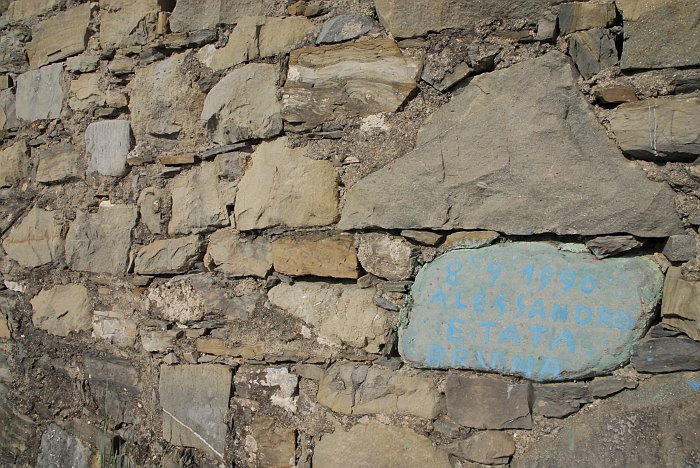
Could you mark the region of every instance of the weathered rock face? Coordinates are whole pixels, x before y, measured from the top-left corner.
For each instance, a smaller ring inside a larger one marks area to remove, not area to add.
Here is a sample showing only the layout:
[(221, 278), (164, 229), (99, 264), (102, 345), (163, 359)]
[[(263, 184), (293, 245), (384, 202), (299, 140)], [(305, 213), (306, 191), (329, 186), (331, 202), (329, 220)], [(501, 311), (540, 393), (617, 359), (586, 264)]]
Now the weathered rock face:
[(40, 452), (36, 464), (36, 468), (49, 468), (59, 466), (69, 466), (75, 468), (89, 468), (90, 464), (91, 452), (78, 438), (68, 433), (52, 423), (42, 436), (41, 441)]
[(532, 389), (530, 383), (511, 383), (501, 378), (489, 376), (479, 376), (463, 377), (456, 375), (451, 375), (447, 378), (445, 391), (446, 397), (447, 413), (452, 420), (464, 426), (481, 429), (528, 429), (532, 428), (531, 409)]
[(269, 138), (282, 132), (282, 118), (280, 114), (280, 106), (276, 93), (277, 74), (273, 65), (263, 64), (250, 64), (231, 72), (212, 88), (205, 99), (201, 117), (210, 131), (215, 142), (222, 144), (228, 144), (254, 138)]
[(566, 34), (577, 31), (589, 29), (610, 27), (614, 24), (617, 13), (614, 3), (606, 3), (596, 4), (581, 2), (573, 2), (571, 3), (564, 3), (559, 6), (559, 29), (561, 34)]
[(29, 161), (27, 145), (25, 141), (21, 140), (11, 146), (0, 151), (0, 188), (9, 187), (26, 177), (28, 173)]
[(349, 363), (334, 365), (325, 372), (319, 383), (318, 402), (337, 412), (356, 415), (369, 414), (409, 414), (428, 419), (434, 419), (443, 408), (443, 402), (440, 394), (437, 390), (433, 379), (407, 375), (396, 375), (392, 372), (376, 366), (371, 367), (359, 366)]
[(700, 38), (700, 13), (694, 0), (649, 0), (642, 2), (634, 0), (620, 0), (615, 3), (622, 13), (624, 29), (624, 43), (620, 65), (622, 69), (649, 69), (669, 67), (691, 66), (700, 64), (700, 50), (694, 46)]
[(464, 459), (477, 463), (492, 465), (498, 465), (507, 464), (510, 459), (515, 452), (515, 442), (510, 434), (498, 431), (484, 431), (475, 434), (465, 440), (462, 440), (448, 447), (448, 451)]
[(361, 236), (358, 248), (358, 258), (364, 269), (368, 272), (385, 279), (398, 281), (407, 279), (411, 277), (416, 263), (416, 255), (411, 244), (403, 238), (377, 233), (371, 233)]
[(218, 49), (213, 45), (208, 45), (202, 48), (197, 54), (198, 59), (208, 67), (216, 71), (225, 69), (247, 61), (273, 56), (278, 54), (287, 53), (313, 29), (313, 22), (303, 17), (289, 17), (283, 18), (259, 16), (247, 16), (241, 18), (229, 36), (227, 45)]
[[(529, 234), (541, 232), (596, 234), (623, 232), (650, 237), (670, 235), (681, 231), (680, 221), (674, 211), (673, 192), (666, 184), (651, 182), (616, 149), (577, 90), (568, 60), (556, 51), (542, 57), (474, 78), (464, 91), (433, 115), (419, 133), (416, 149), (355, 184), (348, 192), (339, 228), (346, 229), (376, 226), (384, 228), (440, 228), (491, 229), (512, 234)], [(494, 142), (493, 134), (509, 136)], [(583, 207), (579, 200), (588, 200)]]
[(341, 42), (354, 39), (367, 33), (375, 27), (376, 23), (372, 18), (362, 15), (339, 15), (325, 22), (316, 42), (318, 44)]
[(416, 89), (416, 81), (420, 75), (422, 65), (420, 61), (403, 55), (392, 39), (379, 39), (344, 44), (296, 49), (290, 55), (289, 69), (282, 99), (282, 117), (296, 129), (310, 129), (326, 121), (343, 116), (354, 116), (396, 111)]
[(416, 468), (428, 466), (439, 468), (447, 468), (451, 467), (447, 454), (435, 448), (429, 439), (409, 429), (389, 426), (374, 422), (367, 424), (360, 424), (353, 427), (347, 432), (337, 429), (334, 433), (325, 435), (316, 445), (313, 457), (314, 467), (329, 468), (337, 465), (338, 460), (351, 460), (354, 466), (371, 466), (379, 468), (388, 468), (396, 465), (396, 460), (401, 460), (401, 465), (407, 468)]
[(616, 108), (615, 113), (611, 121), (611, 127), (620, 146), (624, 153), (632, 157), (662, 162), (669, 161), (692, 161), (700, 156), (700, 132), (697, 123), (700, 118), (700, 97), (667, 97), (623, 104)]
[(226, 366), (204, 364), (200, 365), (160, 366), (160, 401), (163, 412), (163, 439), (176, 445), (194, 447), (206, 451), (223, 460), (226, 443), (227, 426), (225, 421), (231, 389), (231, 370)]
[(87, 3), (69, 9), (39, 23), (32, 29), (32, 41), (26, 46), (31, 68), (37, 68), (78, 54), (85, 50), (88, 38), (88, 27), (92, 12), (92, 5)]
[(143, 190), (140, 194), (138, 200), (139, 212), (141, 220), (147, 227), (152, 234), (161, 234), (163, 231), (163, 224), (165, 220), (165, 212), (166, 206), (170, 206), (170, 194), (167, 190), (150, 187)]
[(18, 124), (16, 113), (16, 98), (12, 90), (7, 89), (0, 91), (0, 130), (16, 128)]
[(472, 25), (476, 20), (493, 17), (508, 18), (526, 18), (537, 19), (549, 6), (560, 2), (556, 0), (520, 0), (505, 2), (498, 0), (479, 1), (475, 0), (440, 0), (436, 1), (416, 0), (376, 0), (375, 5), (379, 19), (394, 37), (401, 38), (420, 36), (432, 31), (439, 31), (450, 28), (465, 28)]
[(105, 49), (116, 45), (127, 46), (134, 44), (143, 44), (155, 35), (155, 21), (150, 21), (150, 27), (146, 17), (150, 14), (156, 16), (158, 11), (171, 2), (162, 0), (100, 0), (100, 45)]
[(73, 284), (69, 285), (61, 285), (48, 289), (44, 289), (31, 300), (33, 312), (32, 321), (35, 326), (52, 334), (65, 337), (71, 332), (88, 330), (91, 328), (93, 311), (87, 289), (83, 285)]
[(90, 157), (87, 173), (97, 172), (103, 175), (117, 177), (125, 175), (128, 171), (127, 156), (132, 146), (131, 129), (129, 121), (121, 120), (111, 120), (92, 123), (85, 130), (86, 152)]
[(106, 94), (101, 90), (99, 85), (100, 77), (98, 73), (81, 74), (77, 79), (71, 81), (70, 90), (70, 96), (68, 100), (69, 107), (76, 111), (86, 111), (95, 107), (105, 105), (106, 101)]
[(78, 169), (78, 161), (79, 153), (75, 147), (69, 143), (54, 146), (40, 153), (36, 176), (38, 182), (46, 184), (69, 180), (80, 176)]
[(257, 448), (255, 460), (260, 466), (293, 466), (295, 458), (295, 445), (296, 440), (295, 431), (291, 429), (276, 426), (274, 418), (258, 416), (254, 419), (251, 431), (252, 437), (255, 441)]
[(266, 14), (275, 0), (207, 0), (203, 2), (199, 0), (180, 0), (176, 5), (170, 20), (171, 29), (175, 32), (195, 31), (202, 29), (215, 29), (218, 23), (236, 24), (243, 16), (257, 16)]
[(664, 287), (661, 313), (663, 317), (663, 323), (681, 331), (696, 341), (700, 341), (700, 282), (691, 281), (687, 281), (682, 278), (680, 268), (672, 267), (667, 271)]
[(700, 342), (681, 336), (677, 337), (669, 337), (647, 338), (638, 343), (635, 347), (631, 359), (631, 364), (638, 372), (651, 373), (666, 373), (686, 370), (693, 371), (700, 370)]
[(386, 341), (387, 327), (387, 317), (385, 311), (374, 305), (373, 301), (374, 291), (360, 289), (355, 286), (333, 284), (299, 282), (292, 285), (280, 284), (269, 290), (268, 297), (271, 303), (303, 321), (315, 329), (320, 341), (333, 344), (337, 346), (346, 345), (359, 347), (371, 353), (377, 353)]
[(219, 179), (219, 169), (215, 163), (204, 163), (199, 167), (191, 170), (174, 178), (170, 185), (172, 200), (172, 213), (168, 228), (169, 235), (196, 233), (210, 227), (217, 227), (229, 225), (229, 218), (227, 206), (233, 203), (236, 192), (234, 188)]
[(499, 245), (471, 251), (453, 251), (432, 262), (418, 274), (412, 290), (413, 304), (407, 313), (408, 325), (400, 330), (400, 351), (407, 361), (419, 366), (446, 368), (451, 367), (479, 369), (524, 376), (536, 380), (561, 380), (592, 376), (611, 371), (628, 360), (633, 346), (644, 333), (660, 298), (663, 277), (656, 263), (644, 258), (619, 258), (600, 261), (589, 255), (563, 252), (548, 244), (520, 243)]
[(609, 30), (601, 29), (593, 29), (591, 30), (577, 32), (569, 36), (568, 41), (569, 49), (569, 53), (574, 61), (580, 74), (586, 79), (588, 79), (605, 68), (615, 65), (618, 61), (618, 54), (614, 36)]
[(12, 1), (9, 6), (7, 11), (7, 15), (12, 22), (19, 22), (37, 15), (41, 15), (50, 11), (60, 4), (60, 0), (25, 0), (21, 1)]
[(17, 87), (16, 112), (17, 118), (28, 121), (34, 121), (44, 119), (55, 119), (60, 117), (64, 94), (61, 83), (63, 64), (55, 64), (27, 72), (17, 77)]
[(34, 207), (17, 226), (12, 229), (2, 242), (3, 248), (9, 257), (16, 261), (21, 265), (28, 268), (33, 268), (59, 259), (63, 254), (62, 223), (54, 219), (54, 213)]
[(95, 310), (93, 318), (93, 333), (95, 337), (108, 341), (110, 343), (120, 347), (129, 348), (133, 347), (136, 341), (138, 334), (138, 330), (136, 322), (128, 318), (123, 314), (119, 312), (109, 311), (99, 311)]
[(217, 231), (210, 236), (204, 264), (211, 270), (218, 271), (231, 276), (250, 276), (265, 277), (272, 267), (272, 248), (269, 240), (261, 237), (249, 239), (242, 237), (233, 229), (222, 229)]
[(642, 382), (635, 392), (624, 392), (603, 402), (593, 410), (575, 415), (554, 436), (545, 436), (530, 446), (526, 452), (513, 460), (512, 466), (520, 467), (543, 466), (581, 466), (586, 467), (609, 466), (637, 466), (641, 467), (666, 466), (683, 466), (695, 463), (700, 446), (700, 441), (694, 435), (700, 423), (700, 401), (697, 397), (697, 388), (690, 384), (700, 381), (699, 373), (685, 373)]
[(128, 360), (113, 358), (102, 358), (85, 354), (83, 363), (90, 387), (89, 388), (92, 395), (99, 403), (103, 411), (113, 424), (127, 423), (132, 424), (140, 422), (138, 406), (136, 400), (140, 397), (141, 389), (138, 371), (134, 368)]
[(318, 161), (307, 158), (305, 148), (288, 148), (286, 138), (279, 138), (271, 142), (266, 142), (259, 145), (253, 156), (252, 166), (247, 170), (240, 182), (234, 210), (237, 229), (243, 230), (260, 229), (275, 226), (300, 227), (322, 226), (336, 222), (338, 214), (338, 196), (337, 175), (331, 163), (327, 161)]
[(192, 235), (186, 237), (158, 240), (141, 248), (135, 258), (135, 264), (134, 269), (135, 273), (144, 275), (155, 274), (172, 274), (183, 273), (189, 270), (197, 259), (201, 258), (202, 243), (201, 238), (197, 235)]
[(91, 214), (79, 212), (68, 230), (65, 243), (66, 259), (71, 268), (77, 271), (87, 271), (95, 273), (109, 273), (117, 275), (125, 273), (128, 262), (128, 256), (132, 240), (131, 232), (136, 223), (137, 215), (136, 207), (129, 205), (102, 207), (95, 213)]
[(186, 54), (177, 54), (169, 58), (136, 70), (136, 74), (131, 85), (132, 89), (130, 103), (132, 127), (138, 143), (150, 141), (167, 147), (173, 145), (177, 138), (184, 139), (193, 138), (199, 131), (198, 117), (201, 112), (204, 94), (199, 91), (185, 71), (184, 63), (186, 58)]
[(309, 234), (307, 235), (288, 236), (272, 241), (272, 254), (275, 270), (284, 274), (295, 276), (301, 276), (310, 275), (322, 277), (347, 278), (358, 278), (358, 261), (352, 236), (344, 235), (327, 236), (322, 234)]

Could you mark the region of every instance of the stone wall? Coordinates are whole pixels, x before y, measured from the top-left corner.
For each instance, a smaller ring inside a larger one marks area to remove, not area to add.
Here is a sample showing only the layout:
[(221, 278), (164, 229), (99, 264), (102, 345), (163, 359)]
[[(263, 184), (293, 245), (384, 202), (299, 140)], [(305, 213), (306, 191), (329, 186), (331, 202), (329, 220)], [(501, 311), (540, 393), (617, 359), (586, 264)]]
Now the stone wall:
[(663, 0), (563, 3), (559, 0), (99, 0), (0, 0), (0, 466), (468, 467), (486, 465), (541, 466), (694, 466), (700, 463), (700, 266), (696, 244), (700, 213), (700, 7), (695, 0)]

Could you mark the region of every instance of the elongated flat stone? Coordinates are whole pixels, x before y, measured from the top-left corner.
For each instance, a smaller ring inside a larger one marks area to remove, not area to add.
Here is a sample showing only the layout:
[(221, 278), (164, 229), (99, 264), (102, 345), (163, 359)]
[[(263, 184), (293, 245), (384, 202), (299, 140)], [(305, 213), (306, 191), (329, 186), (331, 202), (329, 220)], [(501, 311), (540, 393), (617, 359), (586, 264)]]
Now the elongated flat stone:
[(449, 252), (424, 267), (418, 274), (412, 290), (412, 305), (407, 309), (399, 333), (399, 349), (405, 361), (417, 367), (474, 369), (521, 376), (537, 381), (555, 381), (582, 378), (606, 373), (627, 362), (634, 345), (644, 333), (652, 316), (652, 311), (660, 299), (663, 276), (654, 262), (644, 257), (598, 260), (589, 254), (564, 253), (545, 243), (517, 243), (497, 245), (476, 250), (457, 250)]

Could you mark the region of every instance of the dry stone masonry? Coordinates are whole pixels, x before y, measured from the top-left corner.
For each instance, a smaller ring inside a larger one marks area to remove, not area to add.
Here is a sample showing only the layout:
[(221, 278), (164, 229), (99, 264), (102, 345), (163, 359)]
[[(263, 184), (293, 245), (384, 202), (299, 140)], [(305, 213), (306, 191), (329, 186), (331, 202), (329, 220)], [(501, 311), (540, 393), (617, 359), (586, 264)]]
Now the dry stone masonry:
[(294, 467), (659, 466), (697, 466), (700, 462), (700, 255), (700, 5), (693, 0), (0, 0), (0, 467)]

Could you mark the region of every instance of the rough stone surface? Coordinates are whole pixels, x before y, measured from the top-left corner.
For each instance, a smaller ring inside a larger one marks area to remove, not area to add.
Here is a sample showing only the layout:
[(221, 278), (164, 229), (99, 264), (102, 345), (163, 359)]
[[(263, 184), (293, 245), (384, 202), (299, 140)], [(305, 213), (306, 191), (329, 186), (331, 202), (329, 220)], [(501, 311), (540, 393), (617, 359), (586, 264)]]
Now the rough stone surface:
[(664, 324), (672, 327), (684, 333), (696, 341), (700, 341), (700, 282), (684, 280), (681, 276), (681, 270), (677, 267), (671, 267), (667, 272), (664, 287), (661, 311)]
[(690, 235), (672, 235), (667, 241), (662, 252), (670, 261), (677, 262), (687, 261), (695, 258), (697, 249), (695, 237)]
[(586, 242), (586, 246), (597, 258), (601, 259), (641, 247), (643, 244), (632, 236), (601, 236)]
[(346, 345), (362, 348), (371, 353), (378, 353), (386, 341), (387, 327), (387, 316), (384, 310), (374, 305), (373, 300), (374, 292), (349, 285), (299, 282), (292, 285), (282, 284), (276, 286), (269, 291), (268, 296), (271, 303), (303, 321), (314, 328), (320, 342), (332, 344), (337, 346)]
[(25, 141), (21, 140), (14, 144), (0, 151), (0, 188), (9, 187), (23, 179), (28, 175), (28, 170), (30, 162), (28, 155), (28, 148)]
[(256, 443), (257, 449), (255, 456), (255, 460), (259, 466), (282, 467), (290, 467), (295, 465), (295, 460), (296, 438), (294, 430), (280, 427), (275, 424), (275, 419), (259, 415), (254, 418), (251, 430), (251, 434)]
[(445, 237), (444, 235), (427, 231), (408, 230), (404, 230), (400, 232), (402, 236), (417, 243), (430, 246), (434, 246), (442, 242)]
[(14, 227), (5, 238), (2, 243), (3, 248), (9, 257), (16, 261), (21, 265), (28, 268), (34, 268), (59, 259), (63, 254), (62, 224), (54, 219), (54, 213), (34, 207), (19, 224)]
[(396, 374), (377, 366), (360, 366), (350, 363), (332, 365), (320, 379), (317, 401), (337, 412), (356, 415), (371, 414), (408, 414), (428, 419), (434, 419), (443, 408), (443, 402), (432, 378)]
[(556, 384), (536, 385), (534, 389), (534, 394), (533, 413), (547, 417), (562, 418), (574, 413), (579, 410), (582, 404), (590, 403), (592, 400), (588, 387), (584, 384), (580, 383), (565, 383), (561, 384)]
[(205, 264), (210, 270), (217, 271), (232, 276), (248, 276), (265, 277), (272, 267), (272, 247), (269, 240), (263, 237), (253, 238), (242, 237), (234, 229), (221, 229), (212, 234), (209, 239), (208, 247), (205, 258)]
[(406, 316), (407, 324), (399, 329), (399, 349), (406, 362), (423, 367), (479, 369), (524, 376), (534, 380), (567, 380), (609, 372), (627, 361), (632, 347), (644, 334), (660, 299), (663, 276), (658, 266), (650, 259), (641, 257), (598, 260), (590, 255), (564, 252), (551, 245), (536, 243), (512, 243), (472, 250), (451, 251), (424, 267), (418, 274), (411, 291), (413, 303)]
[(33, 312), (32, 321), (35, 326), (52, 334), (65, 337), (71, 332), (88, 330), (91, 328), (93, 311), (87, 289), (83, 285), (72, 284), (68, 285), (61, 285), (48, 289), (44, 289), (31, 300)]
[(357, 254), (361, 264), (366, 271), (376, 276), (390, 280), (398, 281), (408, 279), (412, 276), (416, 261), (416, 256), (412, 246), (409, 242), (400, 237), (376, 233), (370, 233), (360, 236)]
[(7, 129), (12, 129), (18, 127), (19, 123), (16, 114), (16, 97), (12, 90), (8, 89), (0, 91), (0, 130)]
[(583, 467), (616, 466), (631, 466), (649, 468), (660, 466), (691, 466), (696, 463), (700, 445), (697, 433), (700, 422), (700, 400), (697, 396), (697, 388), (689, 384), (700, 381), (700, 374), (686, 374), (663, 376), (641, 383), (638, 389), (633, 392), (625, 392), (604, 401), (596, 408), (578, 414), (566, 421), (561, 429), (532, 443), (524, 454), (516, 456), (510, 464), (515, 467), (550, 466), (578, 466)]
[(55, 119), (60, 118), (64, 95), (61, 83), (63, 64), (54, 64), (35, 70), (29, 71), (17, 77), (16, 117), (28, 121), (33, 121), (45, 119)]
[(78, 163), (79, 153), (75, 147), (69, 143), (54, 146), (40, 153), (36, 177), (38, 182), (46, 184), (67, 181), (79, 177)]
[(130, 105), (132, 125), (137, 142), (150, 142), (167, 147), (172, 146), (176, 140), (192, 138), (200, 132), (200, 126), (197, 118), (201, 112), (204, 96), (185, 71), (184, 66), (186, 54), (176, 54), (167, 59), (137, 69), (135, 76), (131, 83), (131, 94)]
[(349, 467), (365, 467), (388, 468), (395, 467), (397, 460), (401, 460), (401, 466), (407, 468), (423, 468), (427, 466), (438, 468), (452, 468), (446, 453), (435, 448), (429, 439), (409, 429), (389, 426), (376, 422), (371, 422), (367, 424), (358, 424), (346, 432), (338, 428), (334, 433), (324, 435), (316, 444), (313, 456), (313, 466), (317, 468), (329, 468), (337, 466), (338, 460), (343, 460), (347, 462)]
[(404, 55), (392, 39), (377, 39), (350, 43), (298, 49), (291, 52), (287, 80), (283, 89), (282, 106), (282, 116), (287, 123), (300, 130), (313, 128), (326, 121), (343, 116), (363, 116), (384, 112), (394, 112), (410, 97), (416, 88), (416, 83), (421, 71), (422, 62)]
[(627, 102), (638, 101), (634, 87), (628, 86), (610, 86), (612, 87), (597, 88), (595, 91), (596, 98), (599, 103), (603, 105), (615, 105)]
[(683, 337), (662, 337), (645, 339), (635, 346), (631, 359), (632, 366), (639, 372), (650, 373), (663, 373), (687, 370), (700, 370), (700, 342)]
[(157, 240), (141, 248), (135, 258), (134, 273), (145, 275), (158, 274), (172, 274), (183, 273), (187, 271), (191, 268), (195, 261), (201, 258), (202, 242), (201, 238), (197, 235), (169, 239)]
[(341, 42), (354, 39), (367, 33), (378, 25), (372, 18), (362, 15), (339, 15), (330, 19), (325, 22), (316, 42), (318, 44)]
[(172, 198), (172, 213), (168, 228), (168, 235), (187, 234), (200, 232), (210, 227), (222, 227), (230, 224), (227, 206), (234, 203), (235, 189), (225, 182), (219, 180), (219, 169), (214, 162), (208, 163), (202, 163), (200, 167), (194, 168), (174, 178), (169, 186)]
[(127, 360), (110, 357), (104, 358), (85, 354), (83, 362), (85, 373), (88, 379), (90, 392), (99, 404), (106, 416), (112, 424), (128, 423), (133, 424), (141, 422), (137, 401), (141, 396), (141, 386), (138, 370)]
[[(415, 150), (366, 177), (349, 189), (339, 228), (381, 227), (385, 228), (490, 229), (511, 234), (528, 234), (546, 232), (592, 235), (625, 232), (641, 236), (660, 237), (678, 233), (682, 228), (674, 207), (674, 193), (666, 184), (649, 181), (644, 173), (623, 157), (608, 138), (576, 86), (567, 57), (557, 52), (551, 52), (543, 56), (505, 69), (475, 77), (463, 91), (433, 115), (419, 133)], [(494, 135), (508, 135), (507, 139), (493, 141)]]
[(604, 28), (612, 26), (615, 22), (617, 13), (614, 3), (599, 3), (599, 4), (580, 2), (575, 2), (571, 3), (564, 3), (559, 6), (559, 28), (561, 34), (566, 34), (577, 31), (598, 28)]
[(77, 468), (90, 468), (91, 451), (79, 439), (63, 430), (55, 424), (51, 424), (41, 437), (41, 441), (40, 452), (37, 459), (36, 468), (66, 467)]
[(128, 262), (128, 256), (132, 238), (131, 231), (136, 224), (137, 210), (135, 206), (127, 205), (102, 207), (95, 213), (89, 213), (78, 212), (67, 233), (65, 243), (66, 259), (69, 265), (76, 271), (87, 271), (95, 273), (109, 273), (117, 275), (125, 273)]
[(86, 3), (59, 13), (37, 24), (32, 30), (32, 40), (28, 43), (26, 48), (31, 68), (38, 68), (51, 63), (59, 61), (71, 56), (76, 55), (84, 51), (88, 41), (88, 26), (91, 18), (92, 4)]
[(490, 465), (498, 465), (507, 464), (510, 459), (515, 452), (515, 442), (510, 434), (498, 431), (483, 431), (475, 434), (466, 439), (454, 443), (447, 447), (447, 451), (469, 461)]
[[(282, 132), (283, 128), (276, 86), (277, 74), (273, 65), (265, 64), (250, 64), (231, 72), (218, 82), (206, 96), (200, 119), (204, 121), (215, 142), (221, 144), (228, 144), (255, 138), (270, 138)], [(232, 93), (233, 88), (236, 92)]]
[(19, 1), (12, 1), (7, 10), (7, 15), (12, 22), (20, 22), (34, 16), (44, 14), (52, 10), (60, 4), (60, 0), (21, 0)]
[(394, 37), (402, 38), (422, 36), (429, 32), (453, 28), (465, 28), (471, 26), (478, 20), (495, 17), (504, 18), (528, 18), (536, 20), (547, 10), (549, 6), (560, 2), (555, 0), (518, 0), (505, 2), (498, 0), (439, 0), (428, 2), (424, 0), (375, 0), (376, 11), (381, 22), (391, 33)]
[(489, 376), (477, 376), (463, 377), (456, 375), (449, 375), (446, 382), (445, 392), (447, 407), (447, 413), (450, 418), (461, 425), (478, 429), (531, 429), (532, 425), (531, 410), (532, 388), (530, 383), (511, 383), (501, 378)]
[(9, 323), (4, 311), (4, 303), (0, 308), (0, 339), (4, 340), (7, 339), (11, 339), (11, 332)]
[(492, 244), (495, 240), (499, 238), (499, 233), (492, 231), (462, 231), (449, 234), (442, 245), (442, 249), (446, 251), (456, 249), (474, 249), (483, 247)]
[(141, 192), (138, 199), (139, 212), (141, 220), (152, 234), (162, 234), (164, 230), (162, 225), (165, 221), (165, 208), (170, 206), (170, 193), (166, 190), (153, 187), (148, 187)]
[(694, 46), (700, 39), (700, 11), (695, 0), (619, 0), (615, 3), (622, 14), (624, 30), (624, 43), (620, 65), (623, 70), (632, 69), (649, 69), (698, 65), (700, 61), (700, 49)]
[(569, 36), (568, 40), (569, 52), (583, 78), (588, 79), (602, 70), (616, 64), (618, 60), (618, 55), (613, 33), (608, 30), (602, 29), (594, 29), (590, 30), (577, 32)]
[(128, 171), (127, 158), (132, 143), (130, 122), (125, 120), (110, 120), (91, 123), (85, 131), (86, 151), (90, 158), (87, 171), (89, 173), (97, 172), (103, 175), (117, 177), (125, 175)]
[(638, 102), (625, 103), (617, 107), (611, 122), (611, 128), (623, 152), (631, 157), (661, 162), (672, 161), (692, 161), (700, 156), (700, 132), (696, 123), (700, 118), (700, 98), (694, 97), (679, 96), (673, 97), (653, 98)]
[(276, 226), (299, 227), (324, 226), (336, 222), (338, 214), (338, 196), (337, 175), (331, 163), (327, 161), (318, 161), (307, 158), (305, 148), (288, 148), (286, 138), (279, 138), (273, 141), (260, 144), (253, 156), (252, 165), (245, 173), (239, 185), (239, 189), (234, 209), (237, 228), (241, 230), (261, 229)]
[(105, 340), (119, 347), (130, 348), (134, 346), (138, 334), (138, 330), (136, 322), (128, 318), (123, 314), (119, 312), (109, 311), (101, 311), (95, 310), (93, 318), (93, 333), (95, 337)]
[(150, 14), (155, 15), (167, 1), (161, 0), (100, 0), (100, 31), (99, 36), (101, 48), (107, 49), (116, 45), (121, 46), (128, 46), (134, 44), (143, 44), (155, 35), (155, 21), (150, 22), (150, 29), (146, 17)]
[(272, 255), (275, 271), (292, 276), (302, 276), (309, 275), (322, 277), (345, 278), (356, 279), (359, 275), (358, 270), (359, 266), (353, 238), (352, 236), (342, 234), (330, 236), (322, 234), (306, 234), (302, 235), (286, 236), (272, 242)]
[(218, 48), (213, 44), (201, 48), (197, 53), (197, 58), (206, 66), (216, 71), (223, 70), (245, 62), (289, 52), (295, 45), (303, 41), (306, 36), (314, 27), (311, 21), (302, 17), (289, 17), (283, 18), (259, 16), (245, 16), (239, 21), (233, 31), (229, 35), (227, 44), (223, 47)]
[(231, 388), (231, 370), (226, 366), (207, 364), (198, 365), (160, 366), (160, 401), (163, 412), (163, 439), (175, 445), (199, 448), (223, 459), (226, 442), (227, 425), (225, 421)]
[(97, 106), (103, 106), (106, 102), (106, 95), (100, 88), (100, 75), (97, 73), (81, 74), (77, 79), (71, 81), (70, 90), (70, 96), (68, 100), (68, 104), (72, 110), (85, 112)]
[(609, 376), (605, 377), (598, 377), (593, 380), (590, 385), (590, 394), (595, 398), (604, 398), (619, 392), (625, 389), (633, 389), (637, 388), (638, 384), (636, 381), (622, 377)]
[(184, 32), (205, 29), (215, 29), (216, 25), (221, 23), (236, 24), (243, 16), (257, 16), (266, 14), (275, 0), (179, 0), (170, 19), (170, 25), (173, 32)]

